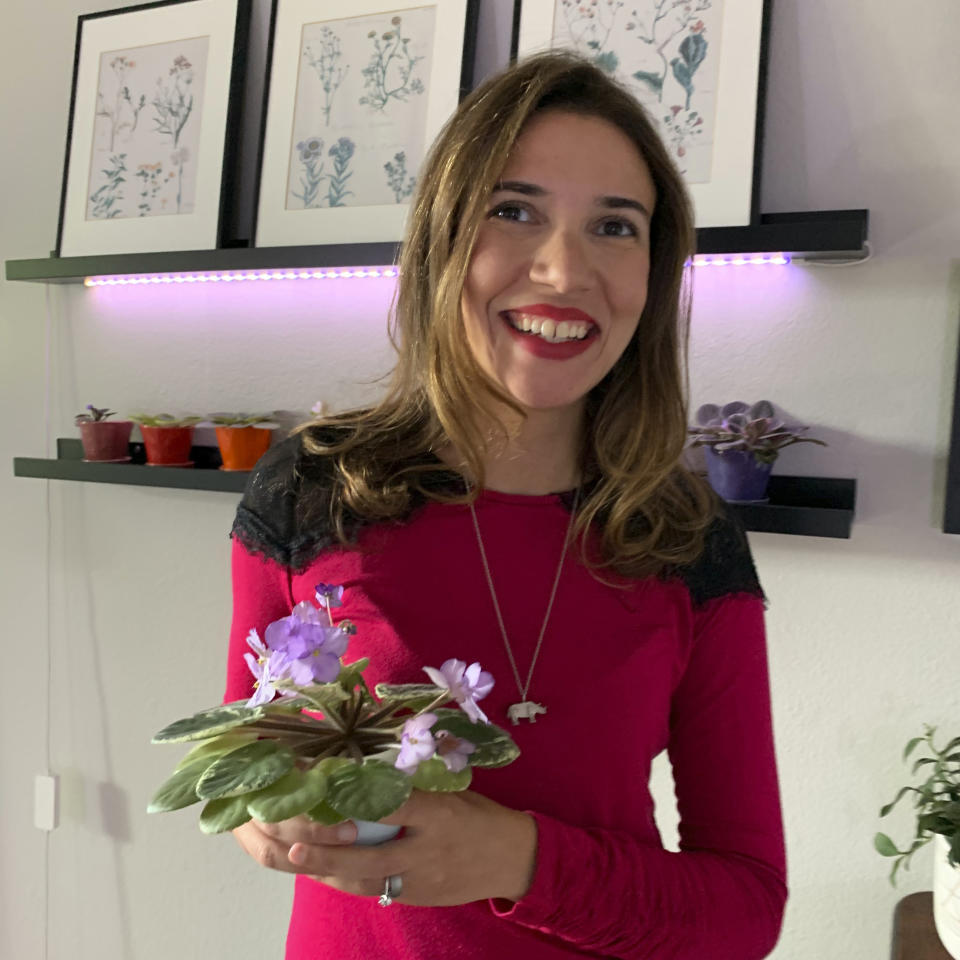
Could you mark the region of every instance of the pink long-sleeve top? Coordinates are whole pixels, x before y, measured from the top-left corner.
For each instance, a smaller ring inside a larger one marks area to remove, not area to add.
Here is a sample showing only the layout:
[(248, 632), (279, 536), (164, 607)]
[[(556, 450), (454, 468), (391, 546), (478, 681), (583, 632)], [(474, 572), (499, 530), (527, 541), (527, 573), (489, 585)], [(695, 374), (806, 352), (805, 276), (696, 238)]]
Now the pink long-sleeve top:
[[(539, 836), (532, 886), (522, 899), (433, 908), (379, 905), (298, 876), (286, 950), (287, 960), (346, 960), (350, 958), (549, 960), (582, 956), (667, 960), (750, 960), (768, 955), (778, 938), (786, 895), (784, 844), (771, 722), (762, 594), (742, 530), (725, 515), (713, 525), (700, 561), (671, 575), (632, 581), (625, 591), (599, 583), (569, 550), (528, 695), (549, 711), (534, 722), (509, 727), (522, 755), (505, 769), (475, 769), (471, 789), (534, 816)], [(343, 607), (336, 612), (358, 626), (346, 659), (370, 657), (367, 682), (424, 682), (423, 665), (437, 666), (450, 657), (479, 662), (497, 681), (482, 705), (492, 722), (508, 726), (506, 710), (519, 696), (501, 636), (468, 507), (425, 500), (401, 524), (357, 525), (352, 546), (339, 546), (315, 523), (305, 526), (296, 507), (303, 483), (322, 482), (323, 469), (305, 467), (294, 439), (271, 450), (251, 479), (233, 530), (233, 613), (225, 701), (251, 696), (253, 679), (243, 659), (247, 632), (288, 614), (297, 601), (313, 601), (317, 582), (344, 585)], [(482, 491), (475, 507), (503, 617), (522, 677), (531, 662), (570, 515), (570, 495), (528, 496)], [(651, 760), (666, 749), (673, 769), (680, 820), (678, 853), (663, 849), (648, 785)]]

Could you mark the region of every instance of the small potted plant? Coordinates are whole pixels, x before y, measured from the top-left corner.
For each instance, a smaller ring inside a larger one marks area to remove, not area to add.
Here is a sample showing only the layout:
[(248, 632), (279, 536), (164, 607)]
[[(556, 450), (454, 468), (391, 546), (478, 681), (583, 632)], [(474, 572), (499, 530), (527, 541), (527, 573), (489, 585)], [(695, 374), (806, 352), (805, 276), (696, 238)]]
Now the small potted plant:
[(130, 461), (129, 448), (129, 438), (134, 423), (130, 420), (108, 420), (116, 413), (106, 408), (97, 408), (88, 404), (85, 412), (77, 415), (74, 421), (80, 430), (85, 461), (120, 463)]
[(906, 745), (902, 756), (905, 762), (919, 744), (924, 743), (929, 755), (915, 760), (911, 769), (914, 776), (925, 766), (929, 775), (925, 781), (915, 786), (908, 785), (901, 788), (892, 802), (880, 809), (880, 817), (886, 816), (907, 793), (915, 794), (913, 803), (916, 813), (915, 837), (907, 849), (900, 851), (887, 834), (877, 832), (874, 838), (875, 849), (883, 856), (895, 858), (889, 879), (894, 886), (900, 865), (909, 870), (909, 862), (915, 852), (932, 840), (934, 845), (934, 861), (933, 898), (935, 927), (945, 948), (955, 960), (960, 960), (960, 737), (954, 737), (943, 749), (937, 750), (932, 740), (937, 728), (925, 724), (925, 736), (912, 738)]
[(765, 400), (749, 405), (741, 401), (730, 402), (721, 408), (715, 404), (703, 404), (696, 413), (697, 426), (689, 428), (691, 447), (705, 446), (708, 480), (713, 489), (726, 500), (734, 502), (764, 501), (772, 467), (782, 449), (795, 443), (811, 442), (827, 447), (823, 441), (798, 435), (809, 428), (798, 426), (789, 427), (776, 417), (773, 404)]
[(270, 445), (272, 435), (271, 431), (277, 426), (268, 414), (224, 413), (216, 413), (209, 416), (206, 422), (214, 426), (218, 444), (223, 462), (221, 469), (228, 471), (250, 471)]
[(186, 467), (193, 466), (193, 462), (190, 458), (194, 427), (203, 418), (196, 416), (174, 417), (170, 414), (148, 415), (143, 413), (131, 415), (130, 419), (139, 425), (145, 445), (147, 464), (153, 466), (167, 466)]
[(342, 662), (355, 626), (346, 618), (335, 624), (331, 609), (342, 606), (343, 586), (316, 585), (316, 604), (301, 601), (289, 615), (266, 626), (262, 640), (254, 629), (246, 640), (252, 652), (244, 655), (256, 680), (254, 697), (210, 709), (170, 724), (154, 736), (152, 743), (196, 743), (150, 801), (148, 813), (171, 811), (205, 800), (198, 826), (208, 835), (234, 829), (254, 817), (269, 823), (301, 815), (328, 826), (350, 818), (358, 825), (358, 843), (380, 843), (395, 835), (399, 828), (375, 822), (398, 810), (414, 788), (430, 791), (460, 791), (470, 786), (473, 767), (501, 767), (515, 760), (520, 751), (507, 732), (489, 722), (477, 702), (491, 691), (494, 679), (478, 665), (450, 659), (439, 668), (423, 668), (431, 683), (378, 684), (372, 693), (362, 675), (370, 661)]

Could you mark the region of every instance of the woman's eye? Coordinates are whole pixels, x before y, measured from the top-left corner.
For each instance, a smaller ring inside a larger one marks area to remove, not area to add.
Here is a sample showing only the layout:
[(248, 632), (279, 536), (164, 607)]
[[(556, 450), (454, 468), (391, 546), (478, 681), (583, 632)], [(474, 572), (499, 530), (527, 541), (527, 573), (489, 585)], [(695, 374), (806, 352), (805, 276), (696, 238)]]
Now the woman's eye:
[(488, 215), (490, 218), (522, 222), (528, 222), (531, 218), (530, 211), (524, 207), (513, 203), (505, 203), (494, 208)]
[(600, 226), (600, 231), (604, 236), (613, 237), (634, 237), (638, 235), (638, 231), (634, 224), (629, 220), (617, 218), (604, 220)]

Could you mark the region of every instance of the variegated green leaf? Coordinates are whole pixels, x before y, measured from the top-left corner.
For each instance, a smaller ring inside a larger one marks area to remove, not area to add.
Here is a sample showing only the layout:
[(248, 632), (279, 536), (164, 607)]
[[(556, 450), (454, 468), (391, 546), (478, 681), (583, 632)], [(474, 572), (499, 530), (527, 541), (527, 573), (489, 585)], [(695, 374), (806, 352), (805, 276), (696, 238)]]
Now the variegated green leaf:
[(262, 789), (277, 781), (291, 770), (294, 764), (294, 754), (290, 748), (273, 740), (266, 739), (256, 741), (239, 748), (215, 760), (202, 775), (197, 785), (197, 794), (202, 799), (213, 799), (236, 796)]
[(258, 707), (247, 707), (245, 703), (237, 702), (197, 713), (191, 717), (178, 720), (159, 731), (152, 739), (152, 743), (170, 743), (191, 741), (211, 738), (238, 726), (252, 722), (263, 716), (263, 710)]
[(468, 789), (472, 779), (472, 772), (469, 766), (458, 772), (450, 772), (439, 757), (435, 756), (420, 763), (412, 778), (414, 788), (432, 792), (453, 792)]
[(251, 819), (246, 803), (245, 797), (226, 798), (214, 799), (207, 802), (200, 815), (199, 824), (201, 831), (207, 834), (216, 834), (235, 829)]
[(197, 784), (201, 776), (211, 764), (210, 758), (202, 757), (175, 771), (156, 791), (147, 808), (147, 813), (166, 812), (183, 808), (196, 802), (200, 799), (196, 791)]
[(520, 750), (506, 731), (493, 724), (473, 723), (461, 710), (441, 709), (434, 711), (439, 718), (431, 730), (435, 733), (440, 730), (446, 730), (458, 737), (473, 743), (478, 749), (468, 758), (470, 766), (495, 768), (507, 765), (515, 760), (520, 754)]
[(374, 760), (359, 764), (352, 763), (335, 771), (330, 775), (327, 801), (332, 808), (346, 817), (375, 821), (379, 820), (398, 809), (408, 798), (412, 789), (411, 778), (388, 763)]
[(323, 800), (327, 791), (327, 778), (323, 772), (315, 767), (305, 772), (295, 768), (282, 778), (247, 799), (247, 810), (254, 818), (266, 822), (279, 822), (306, 812)]
[(210, 764), (221, 755), (255, 740), (258, 735), (253, 731), (245, 731), (241, 730), (232, 731), (201, 743), (191, 749), (182, 759), (176, 768), (178, 770), (202, 757), (208, 757)]

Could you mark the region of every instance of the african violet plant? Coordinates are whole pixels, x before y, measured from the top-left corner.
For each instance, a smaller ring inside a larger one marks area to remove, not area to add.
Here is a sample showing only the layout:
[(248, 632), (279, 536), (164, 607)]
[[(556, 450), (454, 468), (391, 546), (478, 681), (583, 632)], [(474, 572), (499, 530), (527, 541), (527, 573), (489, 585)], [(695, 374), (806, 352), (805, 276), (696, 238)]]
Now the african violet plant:
[(929, 777), (918, 786), (905, 786), (900, 789), (893, 801), (881, 808), (880, 817), (887, 816), (906, 793), (915, 793), (916, 831), (914, 839), (908, 849), (900, 851), (887, 834), (877, 832), (874, 838), (875, 849), (884, 857), (896, 857), (889, 878), (893, 885), (900, 865), (909, 870), (909, 862), (915, 852), (939, 834), (945, 838), (949, 847), (948, 861), (951, 866), (960, 866), (960, 737), (953, 738), (942, 750), (937, 750), (932, 739), (937, 728), (924, 724), (925, 736), (912, 738), (906, 745), (902, 756), (905, 762), (918, 744), (925, 743), (931, 756), (921, 757), (914, 762), (911, 773), (915, 775), (922, 767), (929, 767)]
[(106, 421), (109, 417), (116, 415), (116, 412), (106, 408), (97, 408), (90, 404), (87, 404), (86, 411), (75, 416), (75, 424), (98, 422)]
[[(150, 801), (148, 812), (172, 811), (205, 800), (199, 821), (202, 832), (214, 834), (234, 829), (254, 817), (270, 823), (302, 814), (327, 826), (349, 818), (376, 822), (400, 808), (414, 788), (430, 791), (460, 791), (470, 786), (472, 767), (501, 767), (515, 760), (520, 751), (507, 733), (489, 722), (477, 703), (492, 690), (493, 678), (477, 664), (450, 659), (439, 668), (424, 667), (431, 684), (378, 684), (372, 694), (362, 676), (370, 661), (341, 662), (356, 627), (347, 619), (335, 624), (331, 610), (342, 605), (343, 587), (320, 583), (315, 590), (318, 608), (307, 602), (297, 604), (290, 615), (267, 625), (262, 640), (254, 629), (248, 635), (247, 663), (256, 680), (254, 697), (216, 707), (170, 724), (154, 736), (152, 743), (197, 742)], [(459, 709), (441, 707), (454, 701)]]
[(715, 404), (704, 404), (698, 410), (696, 416), (697, 426), (687, 429), (691, 440), (690, 447), (708, 446), (718, 453), (735, 450), (752, 452), (757, 463), (771, 464), (776, 460), (781, 450), (795, 443), (812, 442), (826, 447), (826, 442), (798, 435), (809, 428), (800, 426), (788, 427), (776, 416), (772, 402), (762, 400), (752, 405), (737, 400), (720, 407)]
[(208, 415), (204, 422), (218, 426), (230, 426), (239, 427), (259, 425), (273, 425), (273, 414), (252, 414), (240, 412), (236, 413), (222, 412)]
[(165, 413), (155, 415), (142, 413), (128, 415), (129, 419), (141, 426), (156, 427), (182, 427), (195, 425), (203, 420), (201, 416), (187, 415), (178, 417)]

